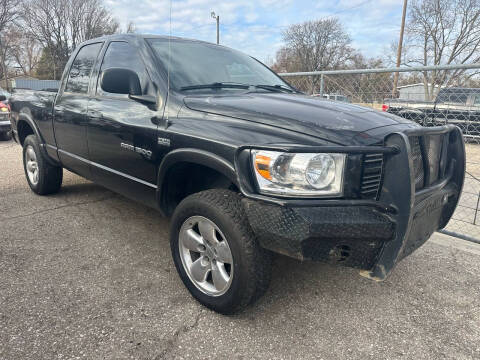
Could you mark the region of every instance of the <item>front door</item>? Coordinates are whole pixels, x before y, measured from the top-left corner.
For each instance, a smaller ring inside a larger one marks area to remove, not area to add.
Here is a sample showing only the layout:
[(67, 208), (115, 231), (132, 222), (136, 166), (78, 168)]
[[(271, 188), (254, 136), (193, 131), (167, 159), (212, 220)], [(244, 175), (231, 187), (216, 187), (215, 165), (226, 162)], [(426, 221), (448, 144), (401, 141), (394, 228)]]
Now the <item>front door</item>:
[[(128, 95), (109, 93), (102, 90), (100, 81), (98, 81), (95, 94), (90, 101), (88, 111), (88, 129), (87, 133), (92, 175), (96, 181), (111, 189), (132, 197), (145, 196), (154, 201), (155, 197), (150, 193), (156, 189), (156, 165), (155, 150), (157, 139), (157, 119), (161, 114), (161, 109), (157, 110), (155, 105), (150, 105), (129, 99)], [(112, 41), (107, 48), (97, 77), (101, 79), (102, 72), (110, 68), (123, 68), (135, 71), (139, 77), (142, 89), (142, 94), (156, 96), (155, 92), (142, 60), (135, 49), (128, 42), (120, 41)]]

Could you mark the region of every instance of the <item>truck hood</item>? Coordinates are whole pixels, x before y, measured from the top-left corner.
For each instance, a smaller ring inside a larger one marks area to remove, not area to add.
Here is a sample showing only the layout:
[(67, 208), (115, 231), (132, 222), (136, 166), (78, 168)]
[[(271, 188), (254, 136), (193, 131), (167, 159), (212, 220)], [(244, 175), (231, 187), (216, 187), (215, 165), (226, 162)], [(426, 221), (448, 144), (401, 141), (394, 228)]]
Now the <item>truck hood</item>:
[(360, 106), (303, 95), (276, 93), (249, 93), (247, 94), (223, 95), (208, 95), (188, 96), (183, 99), (185, 104), (189, 109), (220, 115), (232, 117), (269, 125), (317, 137), (337, 144), (348, 145), (365, 144), (373, 141), (365, 141), (369, 130), (381, 127), (402, 124), (412, 124), (408, 120), (394, 115)]

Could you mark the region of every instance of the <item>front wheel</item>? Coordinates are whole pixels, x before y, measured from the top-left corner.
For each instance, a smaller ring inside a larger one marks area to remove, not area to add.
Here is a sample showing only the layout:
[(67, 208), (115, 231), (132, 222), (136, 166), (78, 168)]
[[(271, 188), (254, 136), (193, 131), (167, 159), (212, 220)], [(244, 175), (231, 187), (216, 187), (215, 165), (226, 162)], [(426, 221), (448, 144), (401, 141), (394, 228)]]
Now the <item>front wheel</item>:
[(242, 206), (239, 195), (227, 190), (208, 190), (190, 196), (183, 200), (176, 209), (171, 221), (171, 245), (172, 255), (178, 272), (183, 282), (190, 292), (199, 302), (215, 311), (226, 314), (237, 312), (252, 303), (262, 295), (268, 287), (271, 271), (271, 254), (259, 246), (251, 230)]

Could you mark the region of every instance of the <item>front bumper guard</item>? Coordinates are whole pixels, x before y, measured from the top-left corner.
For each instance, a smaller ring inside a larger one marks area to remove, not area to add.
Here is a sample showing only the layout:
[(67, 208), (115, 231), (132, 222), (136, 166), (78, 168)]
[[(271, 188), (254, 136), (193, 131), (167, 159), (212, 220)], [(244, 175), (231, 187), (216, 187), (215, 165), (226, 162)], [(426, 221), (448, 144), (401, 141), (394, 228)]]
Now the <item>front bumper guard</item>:
[[(389, 157), (385, 163), (384, 176), (384, 181), (379, 201), (395, 206), (397, 210), (394, 214), (390, 214), (391, 219), (396, 225), (395, 235), (393, 239), (385, 243), (372, 269), (362, 272), (362, 275), (375, 280), (384, 280), (398, 262), (423, 244), (436, 231), (445, 227), (452, 216), (458, 203), (463, 186), (465, 173), (465, 149), (462, 134), (459, 128), (455, 126), (411, 129), (404, 132), (391, 134), (385, 140), (385, 146), (396, 146), (400, 148), (399, 153)], [(410, 145), (408, 137), (415, 136), (439, 135), (444, 133), (448, 138), (448, 156), (445, 176), (434, 184), (419, 191), (415, 191), (414, 169)], [(407, 173), (400, 169), (408, 169)]]
[[(439, 127), (423, 128), (414, 128), (401, 132), (389, 134), (385, 139), (383, 147), (300, 148), (270, 148), (268, 149), (294, 152), (337, 151), (353, 153), (383, 152), (385, 157), (382, 188), (377, 200), (332, 199), (324, 200), (300, 200), (273, 198), (258, 194), (248, 181), (240, 182), (241, 190), (246, 196), (244, 204), (252, 228), (258, 237), (261, 245), (271, 250), (301, 259), (335, 259), (347, 265), (362, 269), (361, 275), (377, 281), (383, 281), (399, 261), (419, 247), (436, 231), (446, 226), (457, 206), (463, 185), (465, 170), (465, 150), (461, 130), (453, 125)], [(448, 156), (445, 174), (440, 180), (421, 190), (415, 191), (414, 167), (409, 139), (410, 136), (440, 135), (448, 136)], [(244, 176), (249, 169), (244, 167), (248, 162), (242, 160), (242, 156), (248, 156), (244, 147), (237, 155), (236, 166)], [(347, 262), (342, 256), (342, 252), (347, 252), (345, 242), (356, 248), (357, 256)], [(323, 257), (314, 255), (313, 248), (320, 248)]]

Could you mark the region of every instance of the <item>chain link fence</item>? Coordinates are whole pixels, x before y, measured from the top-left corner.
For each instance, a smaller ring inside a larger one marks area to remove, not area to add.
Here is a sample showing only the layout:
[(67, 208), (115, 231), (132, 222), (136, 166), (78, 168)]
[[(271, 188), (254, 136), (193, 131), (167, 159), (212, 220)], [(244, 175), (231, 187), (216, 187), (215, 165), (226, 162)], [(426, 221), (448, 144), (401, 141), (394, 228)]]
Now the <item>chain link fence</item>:
[[(473, 65), (439, 66), (408, 68), (377, 69), (288, 73), (279, 74), (294, 87), (307, 94), (335, 101), (345, 102), (369, 107), (394, 114), (416, 122), (424, 126), (434, 126), (446, 124), (454, 124), (460, 127), (465, 137), (467, 158), (467, 169), (464, 187), (457, 210), (445, 230), (451, 234), (480, 243), (480, 64)], [(395, 73), (399, 73), (397, 86), (394, 86)]]

